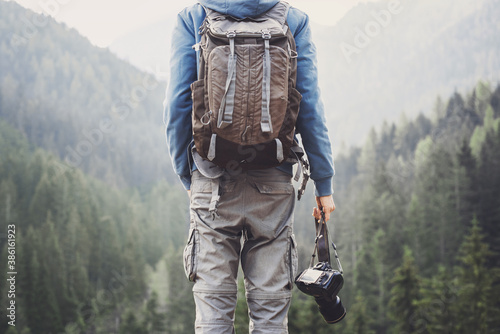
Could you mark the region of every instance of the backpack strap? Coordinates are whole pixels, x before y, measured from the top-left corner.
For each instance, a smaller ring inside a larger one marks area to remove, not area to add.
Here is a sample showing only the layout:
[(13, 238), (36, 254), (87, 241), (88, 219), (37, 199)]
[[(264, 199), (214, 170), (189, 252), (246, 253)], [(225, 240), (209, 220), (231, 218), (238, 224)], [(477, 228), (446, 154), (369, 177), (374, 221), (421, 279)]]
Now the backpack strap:
[(262, 92), (262, 101), (261, 124), (261, 129), (263, 133), (269, 132), (272, 133), (273, 131), (269, 108), (271, 96), (270, 97), (271, 68), (270, 49), (270, 45), (269, 41), (271, 38), (271, 33), (267, 30), (262, 32), (262, 38), (264, 39), (265, 47), (265, 53), (263, 61), (263, 69)]
[(271, 18), (280, 23), (284, 30), (286, 23), (287, 19), (289, 10), (291, 6), (290, 5), (290, 4), (284, 1), (279, 1), (278, 3), (262, 16), (266, 17)]
[[(263, 30), (262, 35), (265, 45), (265, 53), (263, 61), (262, 99), (261, 126), (261, 131), (264, 133), (273, 133), (273, 129), (270, 114), (270, 101), (271, 97), (270, 95), (271, 69), (270, 44), (271, 34), (269, 30)], [(283, 1), (281, 1), (262, 16), (267, 17), (276, 21), (282, 26), (283, 32), (286, 32), (286, 21), (290, 5)]]
[(217, 128), (223, 128), (227, 126), (232, 123), (234, 108), (235, 87), (236, 79), (236, 72), (237, 56), (235, 52), (234, 41), (235, 36), (236, 38), (236, 33), (228, 33), (227, 36), (229, 40), (230, 48), (230, 53), (228, 63), (228, 74), (226, 82), (224, 94), (222, 98), (219, 110)]

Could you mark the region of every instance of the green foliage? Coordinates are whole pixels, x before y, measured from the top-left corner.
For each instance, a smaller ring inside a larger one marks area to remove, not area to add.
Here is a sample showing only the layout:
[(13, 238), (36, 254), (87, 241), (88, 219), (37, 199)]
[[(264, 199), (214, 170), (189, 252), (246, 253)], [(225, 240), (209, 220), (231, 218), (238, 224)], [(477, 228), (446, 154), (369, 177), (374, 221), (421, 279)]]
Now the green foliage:
[(420, 279), (417, 274), (417, 270), (415, 265), (413, 256), (409, 248), (405, 248), (403, 258), (403, 262), (401, 266), (395, 270), (393, 279), (390, 281), (393, 285), (391, 292), (391, 298), (389, 302), (390, 312), (393, 319), (396, 323), (394, 333), (418, 333), (415, 318), (417, 314), (416, 302), (420, 299), (419, 289), (420, 285)]
[[(0, 150), (3, 154), (0, 163), (1, 208), (0, 221), (4, 227), (7, 222), (15, 223), (17, 231), (17, 264), (23, 275), (19, 275), (18, 314), (24, 314), (28, 322), (21, 322), (20, 327), (38, 333), (61, 332), (74, 332), (102, 326), (108, 327), (107, 322), (126, 300), (136, 302), (144, 298), (147, 287), (144, 267), (147, 261), (156, 262), (163, 252), (163, 221), (169, 226), (182, 225), (186, 218), (173, 215), (162, 221), (151, 219), (151, 215), (162, 216), (150, 203), (146, 204), (141, 197), (111, 188), (75, 169), (59, 169), (58, 159), (40, 149), (33, 151), (19, 133), (0, 121)], [(157, 326), (160, 315), (152, 313), (157, 318), (145, 320), (149, 326)], [(157, 232), (147, 234), (147, 240), (140, 231), (149, 229)], [(164, 196), (169, 196), (170, 188), (163, 185)], [(0, 247), (4, 247), (6, 239), (0, 239)]]
[(235, 312), (235, 329), (237, 333), (247, 333), (249, 330), (249, 323), (248, 306), (246, 301), (245, 292), (244, 281), (241, 277), (238, 282), (238, 295), (237, 304)]
[(134, 312), (135, 311), (129, 311), (126, 315), (124, 320), (120, 328), (120, 334), (147, 334), (148, 332), (146, 328), (144, 328), (143, 324), (138, 320)]
[(419, 328), (430, 334), (439, 333), (455, 333), (454, 329), (458, 319), (456, 317), (453, 308), (457, 300), (457, 293), (459, 290), (456, 282), (448, 270), (444, 266), (440, 266), (436, 275), (428, 279), (424, 279), (421, 286), (420, 292), (422, 299), (416, 302), (418, 309), (418, 314), (420, 317)]
[(166, 327), (164, 323), (164, 316), (159, 310), (159, 306), (158, 295), (156, 291), (151, 292), (151, 296), (146, 305), (144, 313), (145, 313), (143, 324), (143, 328), (145, 328), (148, 333), (161, 333), (166, 331)]
[(476, 212), (479, 223), (485, 234), (485, 240), (491, 249), (495, 254), (489, 261), (489, 266), (500, 267), (500, 229), (498, 229), (500, 218), (500, 173), (497, 172), (500, 168), (500, 130), (492, 130), (487, 134), (485, 142), (481, 150), (477, 171), (477, 210)]
[(375, 323), (379, 322), (379, 319), (376, 318), (374, 319), (369, 316), (367, 310), (367, 302), (361, 293), (358, 293), (352, 306), (349, 310), (349, 316), (346, 321), (347, 323), (346, 329), (344, 332), (347, 334), (373, 334), (376, 332), (369, 328)]
[(482, 126), (476, 127), (472, 136), (470, 140), (470, 143), (474, 156), (479, 157), (480, 151), (486, 139), (486, 134), (496, 126), (496, 123), (493, 117), (493, 111), (492, 107), (488, 105), (488, 107), (486, 111), (486, 115), (484, 119), (484, 125)]
[(500, 296), (500, 291), (499, 287), (500, 279), (500, 268), (488, 268), (488, 260), (493, 254), (490, 250), (487, 243), (483, 241), (484, 237), (478, 222), (474, 217), (469, 235), (465, 239), (459, 253), (459, 259), (460, 265), (456, 270), (458, 293), (457, 303), (454, 304), (457, 319), (460, 319), (456, 326), (456, 333), (488, 333), (499, 327), (500, 323), (500, 309), (498, 303)]
[(194, 332), (195, 308), (192, 292), (192, 283), (188, 281), (185, 275), (182, 260), (182, 248), (175, 250), (172, 246), (167, 250), (167, 261), (168, 275), (166, 279), (168, 283), (168, 292), (165, 317), (166, 327), (166, 333), (171, 334), (190, 334)]
[[(292, 334), (308, 333), (313, 334), (324, 334), (331, 333), (332, 327), (333, 326), (326, 323), (319, 312), (318, 307), (313, 297), (304, 295), (297, 289), (293, 291), (292, 298), (292, 303), (289, 312), (289, 332)], [(340, 323), (335, 326), (338, 329), (344, 326)]]

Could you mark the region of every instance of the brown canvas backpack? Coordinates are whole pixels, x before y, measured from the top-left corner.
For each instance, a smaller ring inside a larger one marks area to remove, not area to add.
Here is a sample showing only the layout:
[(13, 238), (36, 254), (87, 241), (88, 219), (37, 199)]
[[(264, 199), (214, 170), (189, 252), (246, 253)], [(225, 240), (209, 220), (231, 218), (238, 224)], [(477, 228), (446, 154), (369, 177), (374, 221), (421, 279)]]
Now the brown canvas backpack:
[(193, 47), (200, 52), (198, 80), (191, 85), (193, 106), (192, 119), (193, 134), (196, 151), (201, 157), (227, 169), (259, 169), (277, 166), (287, 159), (290, 154), (294, 141), (295, 125), (299, 110), (301, 95), (296, 89), (297, 54), (294, 38), (286, 22), (289, 6), (286, 2), (280, 2), (272, 8), (258, 17), (239, 19), (205, 8), (206, 16), (204, 23), (200, 28), (201, 42)]

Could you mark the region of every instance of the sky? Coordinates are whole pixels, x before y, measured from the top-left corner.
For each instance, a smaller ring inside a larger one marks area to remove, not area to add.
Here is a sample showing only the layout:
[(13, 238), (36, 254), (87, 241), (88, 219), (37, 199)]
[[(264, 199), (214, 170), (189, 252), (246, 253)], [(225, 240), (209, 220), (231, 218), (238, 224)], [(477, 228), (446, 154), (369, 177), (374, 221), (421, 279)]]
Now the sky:
[[(44, 13), (53, 17), (58, 21), (66, 23), (68, 26), (76, 29), (94, 44), (101, 47), (107, 47), (117, 38), (139, 28), (163, 19), (170, 17), (184, 8), (196, 2), (195, 0), (165, 0), (161, 1), (155, 0), (14, 0), (18, 3), (39, 13)], [(288, 0), (289, 3), (307, 13), (312, 21), (324, 25), (334, 25), (344, 14), (362, 0)]]

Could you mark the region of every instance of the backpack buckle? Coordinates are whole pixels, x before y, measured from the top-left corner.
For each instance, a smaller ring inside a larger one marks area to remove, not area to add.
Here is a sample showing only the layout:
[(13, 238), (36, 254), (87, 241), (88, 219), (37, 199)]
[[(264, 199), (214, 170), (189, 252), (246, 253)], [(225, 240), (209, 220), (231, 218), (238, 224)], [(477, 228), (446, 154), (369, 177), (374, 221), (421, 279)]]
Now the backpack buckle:
[(267, 29), (265, 29), (261, 31), (262, 35), (262, 38), (266, 40), (272, 39), (271, 38), (271, 32)]
[(226, 34), (227, 38), (235, 38), (236, 36), (236, 31), (228, 31)]

